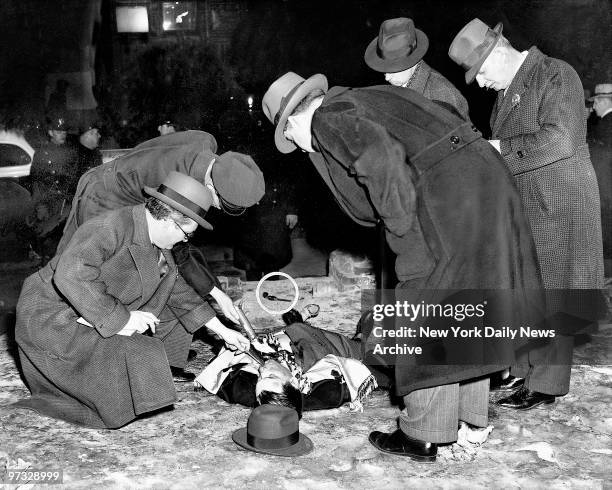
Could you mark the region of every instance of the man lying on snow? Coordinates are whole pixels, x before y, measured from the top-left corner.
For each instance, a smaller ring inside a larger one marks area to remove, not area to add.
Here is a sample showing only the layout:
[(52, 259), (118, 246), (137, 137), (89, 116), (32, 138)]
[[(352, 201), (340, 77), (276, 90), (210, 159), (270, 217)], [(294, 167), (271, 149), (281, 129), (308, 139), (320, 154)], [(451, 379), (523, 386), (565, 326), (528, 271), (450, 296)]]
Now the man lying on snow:
[(385, 374), (367, 367), (362, 361), (361, 342), (336, 333), (317, 328), (300, 321), (288, 326), (283, 330), (261, 336), (251, 344), (261, 353), (265, 361), (262, 366), (246, 353), (233, 351), (223, 348), (216, 357), (195, 380), (196, 389), (205, 389), (230, 403), (237, 403), (251, 407), (261, 404), (276, 404), (294, 408), (301, 417), (302, 410), (313, 410), (337, 408), (348, 402), (354, 410), (360, 409), (362, 400), (377, 387), (388, 388), (389, 380)]

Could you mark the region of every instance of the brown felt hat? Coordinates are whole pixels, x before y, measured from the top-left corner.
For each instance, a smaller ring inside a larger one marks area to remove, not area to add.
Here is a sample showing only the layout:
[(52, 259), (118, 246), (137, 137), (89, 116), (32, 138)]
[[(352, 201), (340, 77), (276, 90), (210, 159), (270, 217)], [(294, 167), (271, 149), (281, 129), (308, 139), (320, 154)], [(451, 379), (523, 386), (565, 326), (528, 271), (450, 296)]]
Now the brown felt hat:
[(212, 230), (213, 226), (209, 222), (204, 219), (213, 201), (211, 191), (204, 185), (195, 179), (187, 175), (178, 172), (172, 171), (168, 175), (162, 184), (156, 189), (149, 187), (144, 187), (144, 192), (149, 195), (154, 197), (165, 203), (174, 209), (194, 220), (205, 229)]
[(313, 447), (312, 441), (306, 436), (299, 432), (299, 420), (298, 413), (293, 409), (279, 405), (265, 404), (254, 408), (249, 417), (246, 428), (242, 428), (235, 431), (231, 436), (235, 443), (248, 450), (260, 453), (287, 457), (304, 455), (312, 451)]
[(364, 60), (369, 67), (379, 72), (390, 73), (399, 72), (410, 68), (420, 61), (428, 50), (429, 42), (425, 33), (415, 28), (413, 19), (400, 17), (386, 20), (381, 24), (378, 37), (372, 40), (365, 51)]
[(283, 153), (289, 153), (296, 149), (296, 145), (292, 142), (286, 139), (283, 133), (287, 120), (289, 116), (305, 96), (315, 89), (321, 89), (327, 93), (328, 85), (326, 77), (321, 74), (316, 74), (306, 79), (293, 72), (287, 72), (273, 83), (266, 92), (262, 100), (262, 108), (264, 113), (271, 123), (275, 125), (275, 143), (279, 151)]
[(494, 29), (490, 29), (487, 25), (479, 19), (475, 18), (466, 25), (462, 29), (454, 38), (449, 48), (448, 54), (451, 59), (466, 70), (465, 77), (466, 83), (469, 84), (473, 82), (480, 68), (495, 46), (502, 33), (503, 27), (502, 23), (498, 23)]

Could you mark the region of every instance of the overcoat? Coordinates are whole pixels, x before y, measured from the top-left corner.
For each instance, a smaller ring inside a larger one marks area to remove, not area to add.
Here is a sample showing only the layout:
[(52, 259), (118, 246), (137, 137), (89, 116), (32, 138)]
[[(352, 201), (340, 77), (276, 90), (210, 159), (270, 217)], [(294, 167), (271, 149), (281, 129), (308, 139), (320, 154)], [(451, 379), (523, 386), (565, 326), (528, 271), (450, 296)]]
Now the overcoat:
[(501, 153), (516, 182), (533, 233), (545, 288), (575, 288), (598, 289), (603, 287), (603, 261), (599, 193), (595, 172), (591, 163), (587, 146), (583, 87), (575, 70), (567, 63), (545, 55), (533, 46), (505, 93), (501, 90), (491, 116), (492, 139), (500, 140)]
[(465, 121), (469, 120), (469, 107), (465, 98), (455, 86), (441, 74), (429, 66), (425, 61), (421, 60), (418, 64), (406, 87), (415, 91), (421, 94), (429, 100), (440, 101), (450, 105)]
[[(44, 414), (74, 423), (97, 428), (117, 428), (129, 422), (139, 415), (171, 404), (177, 399), (169, 366), (184, 364), (194, 331), (204, 324), (207, 312), (200, 298), (178, 273), (171, 253), (164, 251), (169, 270), (160, 277), (160, 250), (150, 242), (144, 205), (124, 208), (92, 219), (79, 228), (61, 256), (57, 255), (42, 269), (26, 279), (18, 302), (15, 335), (25, 378), (32, 394), (31, 398), (18, 402), (18, 406), (34, 409)], [(131, 336), (117, 335), (129, 319), (129, 312), (136, 310), (151, 312), (161, 320), (153, 337), (137, 333)], [(93, 326), (87, 326), (78, 322), (79, 316)]]
[[(155, 188), (162, 184), (166, 177), (172, 170), (189, 175), (202, 183), (207, 170), (216, 156), (217, 143), (214, 137), (207, 132), (191, 130), (164, 135), (144, 142), (127, 153), (111, 161), (91, 169), (80, 178), (60, 243), (56, 253), (60, 254), (66, 247), (78, 226), (99, 214), (126, 206), (131, 206), (144, 202), (145, 198), (142, 189), (146, 186)], [(216, 277), (212, 272), (201, 250), (189, 243), (180, 242), (173, 249), (174, 256), (179, 266), (181, 274), (202, 297), (206, 297), (214, 286), (220, 286)], [(207, 305), (208, 315), (207, 321), (216, 315), (214, 310)]]
[(80, 178), (66, 225), (64, 229), (64, 235), (58, 247), (59, 254), (70, 240), (76, 228), (89, 219), (106, 211), (117, 209), (124, 206), (131, 206), (144, 202), (142, 190), (145, 186), (157, 188), (171, 171), (175, 171), (186, 174), (202, 182), (207, 169), (215, 157), (214, 153), (218, 147), (214, 137), (207, 132), (191, 130), (162, 136), (146, 141), (125, 154), (88, 171)]
[[(413, 91), (391, 86), (377, 86), (362, 89), (332, 88), (314, 114), (311, 126), (316, 153), (310, 153), (310, 158), (344, 210), (358, 223), (373, 227), (378, 217), (384, 221), (388, 245), (397, 255), (395, 267), (400, 290), (415, 291), (414, 304), (427, 299), (424, 290), (480, 288), (493, 289), (536, 289), (541, 287), (541, 279), (529, 226), (523, 213), (520, 198), (502, 158), (469, 122), (464, 121)], [(489, 365), (416, 365), (414, 356), (400, 355), (395, 358), (396, 389), (400, 396), (417, 389), (457, 382), (492, 372), (500, 368)], [(473, 346), (478, 349), (479, 341), (474, 340)]]

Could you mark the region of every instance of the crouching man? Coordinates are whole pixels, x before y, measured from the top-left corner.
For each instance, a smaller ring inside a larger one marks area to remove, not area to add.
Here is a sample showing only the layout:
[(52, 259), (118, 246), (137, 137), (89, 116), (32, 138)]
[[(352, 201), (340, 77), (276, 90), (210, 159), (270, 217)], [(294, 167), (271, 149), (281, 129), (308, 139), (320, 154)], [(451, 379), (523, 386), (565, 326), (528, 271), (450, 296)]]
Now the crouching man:
[(14, 404), (18, 407), (33, 409), (45, 415), (93, 428), (118, 428), (133, 420), (139, 415), (172, 405), (177, 399), (170, 366), (183, 367), (194, 332), (204, 325), (224, 339), (229, 348), (245, 350), (250, 344), (241, 334), (223, 326), (198, 295), (179, 274), (171, 250), (176, 243), (187, 240), (199, 225), (212, 229), (205, 216), (213, 201), (211, 193), (202, 183), (187, 175), (171, 172), (159, 188), (144, 187), (149, 197), (144, 204), (126, 207), (92, 218), (77, 229), (61, 255), (56, 255), (47, 266), (26, 279), (17, 306), (16, 338), (23, 372), (32, 396)]

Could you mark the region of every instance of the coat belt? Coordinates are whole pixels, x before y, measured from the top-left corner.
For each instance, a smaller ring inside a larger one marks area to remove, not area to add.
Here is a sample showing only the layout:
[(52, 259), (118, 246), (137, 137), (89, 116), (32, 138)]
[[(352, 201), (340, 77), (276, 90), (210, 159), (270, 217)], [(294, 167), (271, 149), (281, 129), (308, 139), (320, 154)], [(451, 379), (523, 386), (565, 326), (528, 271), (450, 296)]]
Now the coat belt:
[(424, 172), (451, 154), (459, 150), (469, 144), (481, 138), (481, 132), (470, 122), (466, 122), (427, 146), (413, 156), (409, 157), (410, 161), (415, 168), (421, 172)]

